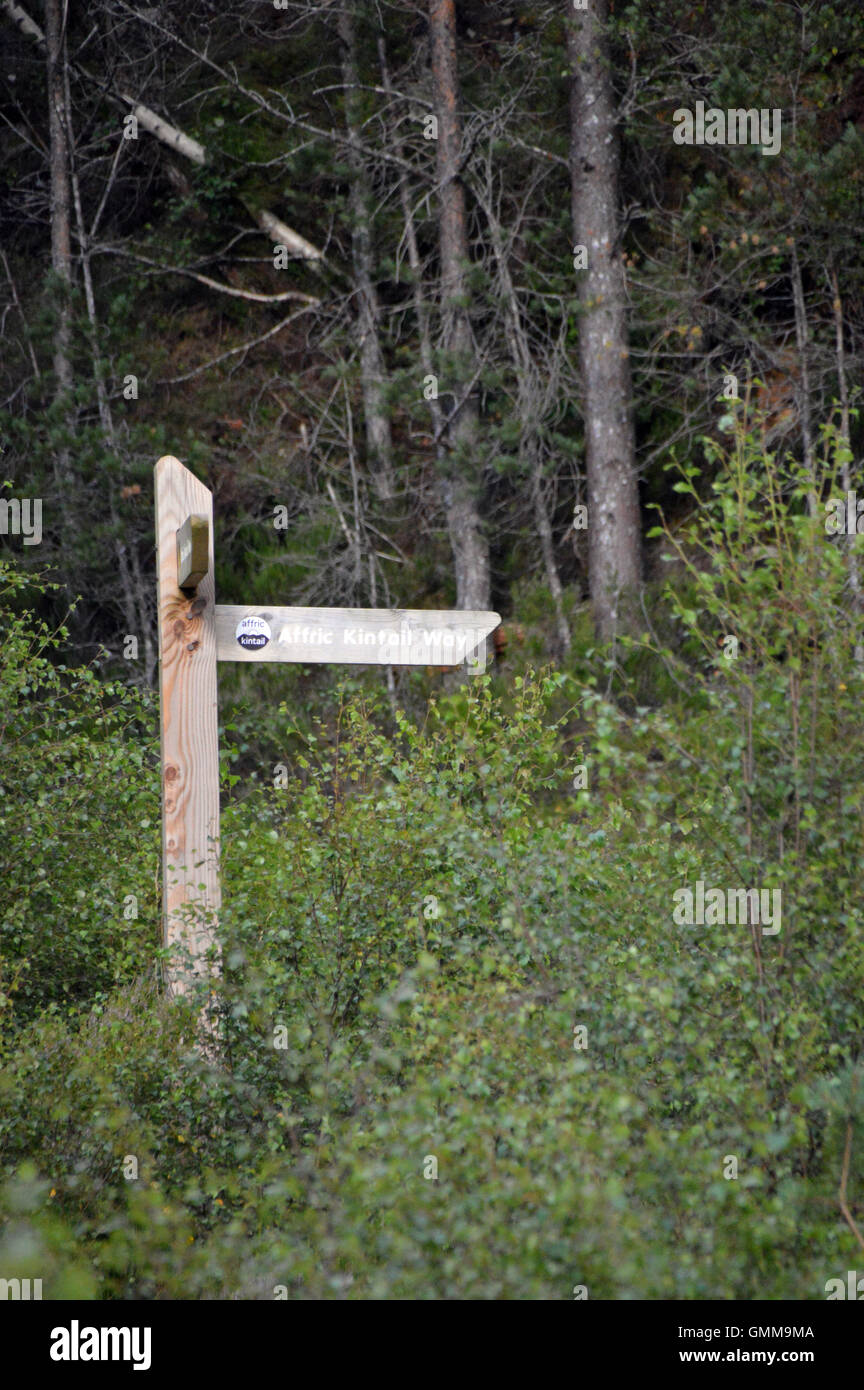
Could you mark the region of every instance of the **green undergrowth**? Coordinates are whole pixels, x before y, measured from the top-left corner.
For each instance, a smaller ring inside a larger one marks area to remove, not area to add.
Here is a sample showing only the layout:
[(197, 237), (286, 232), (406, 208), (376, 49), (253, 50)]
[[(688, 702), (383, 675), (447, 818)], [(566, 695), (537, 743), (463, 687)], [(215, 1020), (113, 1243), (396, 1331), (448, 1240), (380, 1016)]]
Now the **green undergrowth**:
[[(347, 683), (317, 720), (275, 707), (273, 756), (252, 779), (234, 771), (244, 739), (243, 714), (226, 721), (224, 759), (222, 960), (210, 1054), (195, 1045), (196, 1000), (171, 1005), (156, 988), (158, 845), (152, 703), (47, 659), (51, 638), (28, 618), (15, 572), (7, 571), (0, 687), (5, 732), (0, 851), (3, 879), (0, 1105), (0, 1276), (42, 1278), (48, 1298), (497, 1298), (814, 1299), (856, 1262), (857, 1242), (842, 1208), (860, 1211), (862, 1172), (862, 773), (860, 623), (848, 606), (853, 547), (828, 535), (802, 476), (764, 456), (742, 435), (703, 488), (683, 469), (694, 503), (689, 529), (658, 534), (678, 572), (644, 631), (601, 651), (580, 637), (564, 669), (489, 677), (430, 699), (420, 720)], [(775, 924), (679, 920), (676, 894), (707, 888), (779, 890), (783, 909)], [(825, 435), (825, 477), (840, 457), (837, 440)]]

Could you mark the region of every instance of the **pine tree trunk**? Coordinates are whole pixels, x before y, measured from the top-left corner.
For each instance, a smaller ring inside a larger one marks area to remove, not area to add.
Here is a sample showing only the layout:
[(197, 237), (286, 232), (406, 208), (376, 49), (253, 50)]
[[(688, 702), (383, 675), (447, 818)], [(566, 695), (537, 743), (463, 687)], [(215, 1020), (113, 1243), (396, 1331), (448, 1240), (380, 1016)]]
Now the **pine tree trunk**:
[[(51, 251), (53, 271), (61, 282), (57, 305), (57, 319), (54, 336), (55, 399), (62, 400), (70, 394), (73, 380), (70, 352), (70, 309), (69, 292), (71, 288), (72, 268), (70, 222), (71, 212), (70, 161), (66, 103), (65, 62), (65, 41), (63, 27), (63, 7), (59, 0), (47, 0), (45, 10), (48, 101), (49, 107), (49, 159), (51, 218)], [(69, 472), (69, 449), (61, 448), (57, 454), (57, 472), (62, 477)]]
[(605, 640), (632, 623), (641, 575), (640, 519), (632, 410), (632, 393), (628, 354), (626, 288), (618, 241), (618, 182), (614, 102), (605, 33), (608, 0), (591, 0), (590, 10), (574, 12), (568, 0), (568, 53), (572, 77), (570, 102), (572, 211), (575, 245), (587, 248), (587, 268), (572, 272), (580, 279), (581, 301), (579, 345), (586, 452), (590, 596), (598, 635)]
[(379, 335), (380, 307), (373, 277), (373, 252), (370, 219), (371, 194), (369, 174), (357, 140), (356, 119), (358, 72), (353, 11), (349, 5), (339, 9), (338, 28), (342, 46), (342, 68), (345, 87), (345, 114), (349, 138), (348, 155), (351, 168), (350, 204), (352, 227), (352, 253), (354, 277), (357, 289), (358, 327), (360, 338), (360, 360), (368, 466), (378, 495), (383, 499), (392, 498), (395, 491), (391, 427), (385, 395), (386, 370)]
[(454, 0), (430, 0), (430, 30), (434, 104), (438, 122), (437, 167), (439, 186), (439, 239), (441, 291), (442, 347), (447, 359), (445, 390), (442, 401), (445, 418), (444, 433), (448, 456), (442, 491), (452, 549), (459, 609), (487, 610), (491, 605), (488, 543), (482, 529), (478, 498), (480, 482), (477, 458), (477, 405), (469, 386), (475, 363), (468, 308), (469, 294), (465, 270), (469, 259), (464, 191), (459, 168), (462, 138), (457, 60)]

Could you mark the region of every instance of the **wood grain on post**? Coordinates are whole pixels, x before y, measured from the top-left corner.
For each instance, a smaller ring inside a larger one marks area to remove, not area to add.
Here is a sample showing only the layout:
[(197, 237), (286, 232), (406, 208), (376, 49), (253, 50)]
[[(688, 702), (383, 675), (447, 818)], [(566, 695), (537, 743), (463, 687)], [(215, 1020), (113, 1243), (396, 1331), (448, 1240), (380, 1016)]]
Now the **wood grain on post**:
[[(205, 957), (215, 942), (215, 930), (220, 901), (219, 866), (219, 779), (213, 505), (211, 492), (174, 457), (164, 456), (155, 465), (163, 842), (163, 924), (165, 945), (171, 950), (167, 981), (171, 993), (186, 994), (195, 979), (213, 971)], [(196, 592), (184, 592), (179, 588), (177, 531), (192, 514), (205, 519), (209, 530), (208, 564)]]

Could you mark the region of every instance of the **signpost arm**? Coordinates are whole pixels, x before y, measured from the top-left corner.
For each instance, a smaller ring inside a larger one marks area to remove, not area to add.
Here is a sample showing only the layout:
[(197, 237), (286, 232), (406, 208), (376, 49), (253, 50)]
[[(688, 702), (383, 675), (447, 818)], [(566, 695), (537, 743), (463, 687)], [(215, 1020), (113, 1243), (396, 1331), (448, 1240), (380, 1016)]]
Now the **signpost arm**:
[[(207, 953), (214, 944), (220, 897), (219, 870), (219, 778), (213, 505), (212, 493), (174, 457), (165, 455), (155, 466), (161, 740), (164, 944), (171, 950), (167, 982), (171, 993), (186, 994), (195, 978), (205, 973)], [(208, 529), (208, 564), (196, 587), (183, 590), (178, 585), (178, 531), (193, 514), (197, 522), (205, 521)]]

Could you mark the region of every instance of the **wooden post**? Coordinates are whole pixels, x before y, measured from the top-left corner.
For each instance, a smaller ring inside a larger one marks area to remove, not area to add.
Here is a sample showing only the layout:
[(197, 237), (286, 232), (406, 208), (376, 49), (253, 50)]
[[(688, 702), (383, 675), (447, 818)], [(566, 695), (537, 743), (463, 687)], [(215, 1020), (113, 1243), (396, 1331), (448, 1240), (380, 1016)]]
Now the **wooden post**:
[[(173, 456), (164, 456), (155, 465), (156, 532), (160, 682), (163, 855), (163, 943), (172, 950), (166, 978), (170, 993), (183, 994), (208, 971), (207, 954), (214, 945), (220, 898), (219, 867), (219, 777), (213, 504), (211, 492)], [(202, 521), (207, 527), (207, 565), (183, 576), (189, 586), (184, 593), (178, 582), (178, 531), (192, 518), (196, 536), (202, 536)]]

